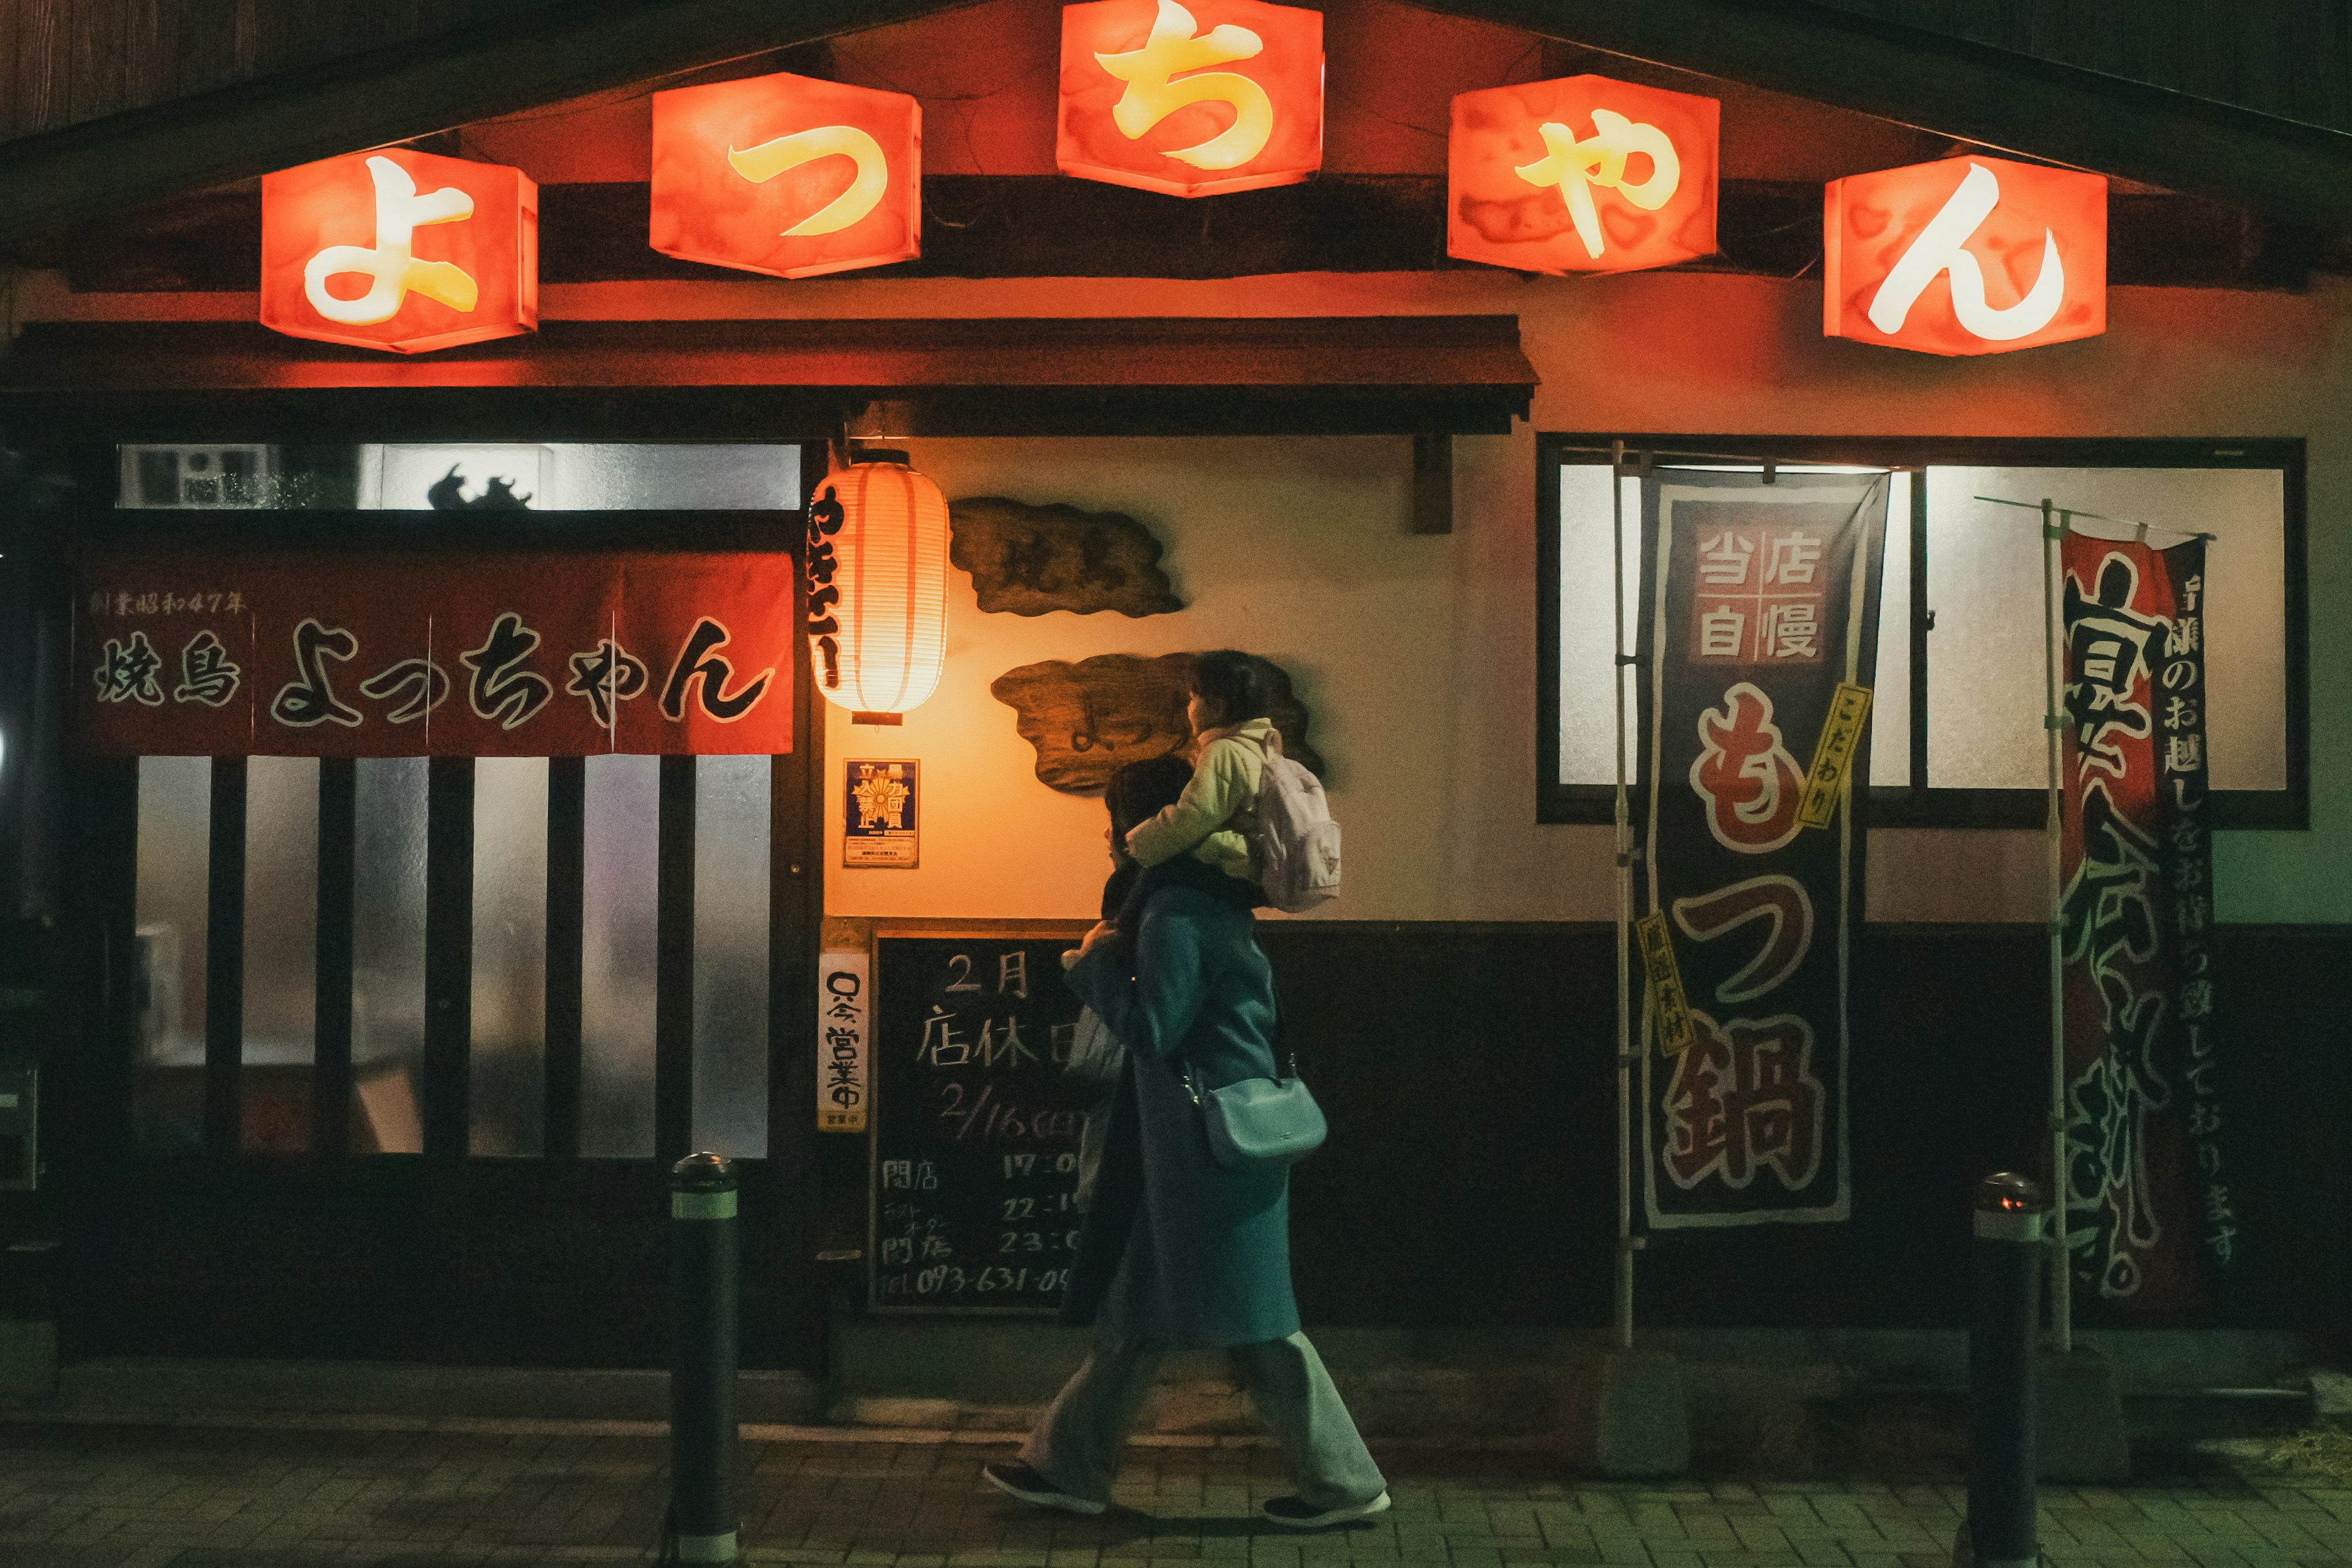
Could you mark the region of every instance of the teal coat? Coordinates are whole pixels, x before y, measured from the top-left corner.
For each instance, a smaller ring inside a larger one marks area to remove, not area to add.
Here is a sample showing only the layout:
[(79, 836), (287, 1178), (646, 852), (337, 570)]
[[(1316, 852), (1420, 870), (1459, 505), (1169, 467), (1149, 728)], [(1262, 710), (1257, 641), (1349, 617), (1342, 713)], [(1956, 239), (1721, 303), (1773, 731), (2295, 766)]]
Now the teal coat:
[(1123, 942), (1103, 942), (1066, 973), (1068, 984), (1129, 1047), (1129, 1060), (1093, 1210), (1087, 1216), (1064, 1311), (1065, 1322), (1097, 1323), (1125, 1339), (1226, 1347), (1284, 1339), (1300, 1330), (1288, 1261), (1287, 1172), (1248, 1173), (1227, 1171), (1213, 1161), (1201, 1114), (1182, 1083), (1188, 1064), (1202, 1089), (1275, 1074), (1275, 1002), (1270, 967), (1256, 945), (1250, 910), (1195, 887), (1176, 885), (1155, 889), (1145, 904), (1129, 966)]

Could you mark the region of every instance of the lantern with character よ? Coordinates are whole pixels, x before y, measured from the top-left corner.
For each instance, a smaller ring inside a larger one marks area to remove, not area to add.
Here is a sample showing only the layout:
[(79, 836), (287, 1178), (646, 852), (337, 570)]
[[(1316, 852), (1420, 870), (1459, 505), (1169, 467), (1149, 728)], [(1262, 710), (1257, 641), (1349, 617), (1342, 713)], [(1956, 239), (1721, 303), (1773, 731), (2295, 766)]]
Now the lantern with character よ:
[(537, 328), (537, 185), (519, 169), (394, 148), (317, 162), (263, 176), (260, 321), (274, 331), (297, 337), (402, 353), (419, 353), (532, 331)]
[(919, 705), (934, 692), (943, 669), (949, 560), (949, 511), (938, 486), (911, 468), (902, 451), (866, 451), (821, 482), (808, 508), (806, 623), (817, 689), (827, 700), (862, 715), (898, 715)]

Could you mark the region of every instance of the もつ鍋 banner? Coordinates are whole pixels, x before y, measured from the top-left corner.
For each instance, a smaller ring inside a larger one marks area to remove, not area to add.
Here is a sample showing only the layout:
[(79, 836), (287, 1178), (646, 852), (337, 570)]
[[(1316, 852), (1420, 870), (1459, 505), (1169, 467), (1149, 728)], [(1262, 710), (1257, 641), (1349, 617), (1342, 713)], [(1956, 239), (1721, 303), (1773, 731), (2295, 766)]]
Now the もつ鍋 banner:
[[(1644, 593), (1642, 641), (1648, 947), (1669, 949), (1679, 984), (1672, 1017), (1645, 1006), (1643, 1058), (1644, 1200), (1649, 1224), (1666, 1227), (1846, 1219), (1850, 1206), (1845, 1079), (1847, 1026), (1846, 953), (1862, 847), (1845, 790), (1867, 771), (1866, 739), (1832, 793), (1837, 807), (1809, 826), (1801, 816), (1811, 759), (1839, 752), (1818, 744), (1825, 729), (1856, 716), (1838, 689), (1872, 683), (1888, 479), (1886, 475), (1783, 474), (1770, 486), (1752, 475), (1688, 471), (1643, 481)], [(1653, 952), (1654, 975), (1669, 954)]]

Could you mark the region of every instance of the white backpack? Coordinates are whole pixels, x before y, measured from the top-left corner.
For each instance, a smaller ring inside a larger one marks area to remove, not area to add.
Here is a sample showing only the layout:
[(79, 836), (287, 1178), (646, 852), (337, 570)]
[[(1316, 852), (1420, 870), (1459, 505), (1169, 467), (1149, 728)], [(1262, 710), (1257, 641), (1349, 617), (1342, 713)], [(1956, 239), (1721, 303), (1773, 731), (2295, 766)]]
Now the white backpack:
[(1284, 757), (1279, 731), (1269, 731), (1265, 744), (1265, 757), (1256, 807), (1257, 824), (1252, 847), (1263, 889), (1273, 906), (1288, 913), (1302, 913), (1339, 895), (1340, 881), (1340, 829), (1329, 815), (1322, 784), (1305, 765)]

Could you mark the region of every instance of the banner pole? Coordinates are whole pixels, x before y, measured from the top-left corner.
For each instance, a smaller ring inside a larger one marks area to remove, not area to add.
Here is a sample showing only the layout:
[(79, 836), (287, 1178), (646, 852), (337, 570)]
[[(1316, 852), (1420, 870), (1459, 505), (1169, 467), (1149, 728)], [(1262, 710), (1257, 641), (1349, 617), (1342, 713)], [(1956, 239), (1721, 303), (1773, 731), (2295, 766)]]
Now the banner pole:
[(1614, 848), (1616, 882), (1615, 934), (1617, 987), (1618, 1237), (1615, 1277), (1615, 1331), (1618, 1348), (1631, 1350), (1633, 1333), (1633, 1257), (1632, 1229), (1630, 925), (1632, 917), (1632, 847), (1624, 751), (1627, 735), (1623, 679), (1627, 665), (1623, 650), (1625, 565), (1623, 557), (1622, 479), (1624, 467), (1624, 442), (1612, 440), (1611, 468), (1612, 574), (1612, 679), (1615, 721)]
[(2063, 816), (2063, 717), (2061, 667), (2063, 632), (2061, 605), (2062, 542), (2071, 526), (2071, 512), (2059, 511), (2053, 523), (2053, 503), (2046, 497), (2041, 502), (2043, 523), (2045, 625), (2045, 733), (2047, 758), (2046, 838), (2050, 899), (2049, 967), (2051, 1032), (2048, 1116), (2052, 1159), (2051, 1318), (2059, 1353), (2071, 1355), (2071, 1282), (2065, 1110), (2065, 1030), (2063, 906), (2064, 892)]

